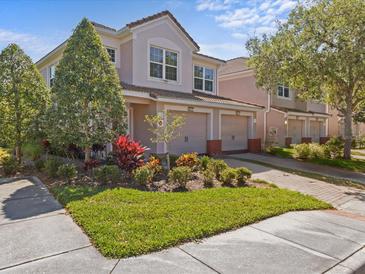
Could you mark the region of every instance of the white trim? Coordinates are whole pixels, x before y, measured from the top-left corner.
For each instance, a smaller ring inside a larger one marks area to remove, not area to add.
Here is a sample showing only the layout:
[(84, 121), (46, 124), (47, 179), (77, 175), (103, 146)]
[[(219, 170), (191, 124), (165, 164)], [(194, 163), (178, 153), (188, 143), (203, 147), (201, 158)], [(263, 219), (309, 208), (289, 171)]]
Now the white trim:
[[(217, 94), (217, 86), (216, 82), (217, 74), (216, 68), (210, 67), (205, 65), (194, 63), (193, 64), (192, 72), (193, 80), (193, 90), (196, 91), (202, 92), (208, 94), (213, 95)], [(202, 78), (198, 77), (195, 76), (195, 66), (203, 68), (203, 76)], [(195, 88), (195, 78), (200, 79), (203, 81), (203, 86), (201, 90)], [(213, 78), (212, 80), (208, 79), (205, 79), (205, 70), (207, 69), (212, 70), (213, 72)], [(210, 81), (211, 81), (213, 86), (213, 90), (211, 91), (206, 91), (205, 88), (205, 80)]]

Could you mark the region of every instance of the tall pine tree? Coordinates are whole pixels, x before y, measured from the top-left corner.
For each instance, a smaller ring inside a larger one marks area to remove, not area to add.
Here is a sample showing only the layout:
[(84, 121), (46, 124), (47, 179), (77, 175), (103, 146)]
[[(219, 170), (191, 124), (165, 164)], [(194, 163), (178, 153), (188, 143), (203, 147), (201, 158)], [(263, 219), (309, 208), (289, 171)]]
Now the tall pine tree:
[(104, 144), (110, 142), (119, 134), (124, 133), (126, 124), (126, 115), (125, 106), (119, 79), (115, 66), (111, 62), (108, 54), (99, 36), (93, 26), (87, 19), (83, 19), (76, 28), (67, 43), (63, 56), (56, 69), (54, 85), (52, 89), (54, 101), (53, 107), (49, 113), (49, 120), (48, 135), (52, 143), (63, 145), (74, 144), (84, 149), (85, 153), (85, 161), (89, 160), (91, 156), (91, 148), (93, 144)]
[(29, 57), (23, 51), (20, 47), (15, 44), (11, 44), (3, 50), (0, 55), (0, 130), (1, 142), (11, 146), (15, 147), (17, 161), (21, 162), (21, 148), (23, 143), (29, 136), (32, 125), (38, 120), (45, 109), (46, 109), (50, 99), (49, 89), (47, 88), (43, 78)]

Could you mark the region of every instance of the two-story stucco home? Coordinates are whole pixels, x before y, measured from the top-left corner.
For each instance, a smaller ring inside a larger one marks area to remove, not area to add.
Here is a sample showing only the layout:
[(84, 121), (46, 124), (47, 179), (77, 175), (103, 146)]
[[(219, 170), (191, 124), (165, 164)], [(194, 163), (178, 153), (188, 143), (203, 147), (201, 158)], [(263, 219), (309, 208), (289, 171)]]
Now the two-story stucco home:
[(247, 59), (243, 57), (228, 60), (219, 70), (219, 95), (265, 106), (265, 111), (257, 114), (256, 120), (257, 132), (257, 137), (262, 139), (264, 144), (275, 144), (284, 145), (295, 144), (303, 142), (324, 142), (328, 140), (329, 121), (330, 115), (327, 105), (323, 104), (302, 101), (298, 99), (295, 91), (284, 85), (278, 85), (277, 90), (274, 94), (270, 94), (256, 86), (255, 74), (253, 69), (248, 67), (246, 63)]
[[(213, 154), (223, 151), (241, 151), (257, 149), (259, 142), (256, 138), (255, 131), (256, 118), (264, 108), (253, 102), (249, 103), (244, 100), (229, 99), (219, 96), (218, 76), (219, 68), (226, 62), (199, 53), (199, 46), (169, 11), (165, 11), (128, 24), (118, 30), (97, 23), (93, 23), (103, 42), (119, 74), (125, 97), (128, 110), (128, 131), (130, 136), (150, 148), (151, 152), (166, 153), (166, 144), (155, 144), (151, 143), (147, 125), (144, 121), (145, 115), (161, 113), (165, 110), (185, 115), (185, 124), (181, 130), (181, 136), (170, 144), (170, 153), (179, 154), (185, 152), (193, 152)], [(58, 63), (66, 46), (66, 41), (37, 62), (37, 66), (50, 86), (53, 82)]]

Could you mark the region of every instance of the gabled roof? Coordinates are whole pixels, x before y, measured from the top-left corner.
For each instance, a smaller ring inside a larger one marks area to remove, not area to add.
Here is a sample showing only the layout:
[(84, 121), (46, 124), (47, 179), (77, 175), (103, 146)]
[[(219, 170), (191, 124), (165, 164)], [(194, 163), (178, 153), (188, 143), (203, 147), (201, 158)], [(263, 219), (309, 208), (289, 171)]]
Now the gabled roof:
[(194, 45), (198, 50), (200, 49), (199, 45), (198, 45), (185, 29), (182, 26), (172, 14), (170, 11), (167, 10), (160, 12), (153, 15), (149, 16), (143, 18), (127, 24), (125, 25), (130, 29), (154, 20), (164, 16), (168, 16), (177, 26), (187, 37)]
[(247, 62), (248, 58), (244, 57), (238, 57), (226, 61), (225, 65), (222, 66), (219, 71), (220, 76), (235, 73), (253, 70), (252, 68), (248, 67)]
[(140, 92), (148, 95), (152, 98), (158, 99), (159, 98), (166, 98), (197, 101), (209, 103), (222, 104), (235, 106), (240, 107), (247, 107), (263, 109), (263, 106), (232, 99), (224, 97), (213, 95), (208, 94), (201, 92), (194, 91), (190, 92), (181, 92), (169, 90), (159, 89), (147, 87), (138, 86), (129, 84), (121, 81), (122, 88), (126, 90)]

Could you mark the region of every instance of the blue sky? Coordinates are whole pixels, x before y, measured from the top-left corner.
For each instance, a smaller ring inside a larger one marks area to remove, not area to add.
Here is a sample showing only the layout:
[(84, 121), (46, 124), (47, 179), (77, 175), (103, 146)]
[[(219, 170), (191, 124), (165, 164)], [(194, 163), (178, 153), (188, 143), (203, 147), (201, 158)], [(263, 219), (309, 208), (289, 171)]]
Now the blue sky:
[(276, 20), (286, 20), (289, 11), (296, 5), (296, 0), (137, 0), (131, 1), (101, 0), (0, 0), (0, 50), (13, 42), (19, 44), (32, 59), (36, 61), (70, 36), (73, 29), (82, 18), (86, 17), (92, 20), (114, 28), (119, 29), (127, 23), (166, 9), (170, 10), (179, 21), (201, 47), (201, 52), (216, 57), (226, 59), (247, 55), (244, 45), (246, 40), (254, 35), (261, 35), (265, 33), (274, 33), (276, 29)]

